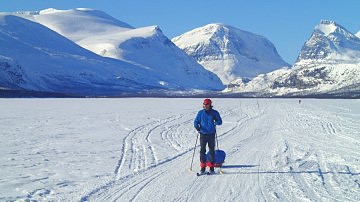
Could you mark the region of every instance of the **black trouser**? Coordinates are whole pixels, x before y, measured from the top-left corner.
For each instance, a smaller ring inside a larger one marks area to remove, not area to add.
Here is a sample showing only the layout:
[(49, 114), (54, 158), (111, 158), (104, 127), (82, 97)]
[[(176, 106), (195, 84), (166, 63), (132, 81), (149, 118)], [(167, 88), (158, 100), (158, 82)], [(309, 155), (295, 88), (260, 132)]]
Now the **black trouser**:
[(200, 162), (202, 163), (206, 163), (206, 144), (208, 144), (209, 149), (210, 159), (209, 159), (211, 163), (214, 163), (215, 153), (215, 134), (207, 134), (205, 135), (201, 134), (200, 137)]

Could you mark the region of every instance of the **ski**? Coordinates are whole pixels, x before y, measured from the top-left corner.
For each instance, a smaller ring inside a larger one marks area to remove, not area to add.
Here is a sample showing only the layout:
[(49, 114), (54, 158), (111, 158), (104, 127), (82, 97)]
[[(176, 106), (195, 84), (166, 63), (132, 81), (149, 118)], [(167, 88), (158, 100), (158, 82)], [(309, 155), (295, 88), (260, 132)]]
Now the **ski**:
[(199, 174), (199, 172), (195, 174), (198, 176), (207, 175), (215, 175), (220, 174), (222, 173), (218, 173), (214, 171), (215, 172), (211, 172), (207, 171), (203, 173), (200, 172)]
[(201, 172), (199, 173), (200, 172), (196, 173), (197, 176), (208, 175), (210, 175), (208, 173), (210, 172)]
[(213, 175), (218, 174), (214, 171), (212, 172), (207, 172), (207, 175)]

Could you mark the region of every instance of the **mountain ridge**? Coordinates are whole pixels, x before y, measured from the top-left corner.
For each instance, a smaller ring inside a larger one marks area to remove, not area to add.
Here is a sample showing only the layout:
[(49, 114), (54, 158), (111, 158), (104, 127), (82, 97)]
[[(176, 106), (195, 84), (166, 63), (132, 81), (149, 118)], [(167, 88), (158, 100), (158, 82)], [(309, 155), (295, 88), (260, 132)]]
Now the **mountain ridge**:
[[(195, 90), (221, 90), (223, 87), (219, 79), (212, 73), (206, 70), (194, 61), (192, 61), (185, 53), (181, 56), (176, 54), (172, 56), (186, 63), (186, 57), (190, 61), (188, 65), (189, 70), (179, 68), (175, 71), (170, 69), (166, 71), (145, 65), (138, 64), (132, 61), (108, 58), (100, 56), (91, 51), (82, 48), (69, 39), (50, 29), (34, 21), (28, 20), (29, 16), (25, 18), (19, 13), (14, 15), (6, 13), (1, 13), (1, 19), (2, 25), (0, 29), (4, 39), (8, 44), (2, 43), (0, 47), (1, 64), (0, 71), (2, 82), (2, 87), (20, 89), (65, 93), (71, 93), (83, 95), (91, 94), (100, 95), (109, 95), (120, 94), (126, 92), (145, 92), (151, 90), (184, 90), (188, 89)], [(21, 75), (24, 81), (21, 85), (14, 84), (10, 84), (14, 77), (10, 75)], [(161, 30), (157, 27), (152, 27), (150, 36), (163, 36)], [(164, 35), (163, 41), (156, 43), (171, 42)], [(170, 44), (175, 50), (179, 50), (176, 46)], [(192, 79), (195, 75), (199, 80)], [(190, 68), (191, 65), (195, 65), (194, 69)], [(172, 53), (167, 53), (171, 56)]]
[[(301, 50), (297, 60), (291, 67), (281, 59), (272, 43), (264, 37), (221, 23), (213, 23), (192, 30), (170, 40), (157, 25), (137, 28), (114, 18), (101, 11), (85, 8), (66, 10), (49, 9), (38, 11), (24, 11), (9, 13), (0, 13), (0, 37), (3, 41), (0, 45), (0, 85), (2, 90), (12, 89), (67, 94), (113, 96), (117, 94), (138, 94), (145, 93), (157, 95), (177, 95), (209, 93), (216, 93), (224, 88), (223, 83), (228, 87), (222, 92), (224, 96), (231, 94), (244, 94), (252, 96), (307, 96), (323, 94), (347, 94), (359, 91), (356, 86), (360, 84), (360, 45), (359, 32), (355, 34), (333, 21), (323, 20), (315, 26), (314, 31)], [(233, 66), (239, 62), (248, 66), (253, 75), (244, 74)], [(256, 64), (263, 64), (262, 74), (256, 71)]]
[(299, 54), (298, 60), (291, 68), (287, 69), (278, 70), (265, 74), (260, 75), (248, 83), (245, 84), (240, 81), (235, 82), (224, 92), (233, 93), (253, 93), (257, 95), (284, 96), (301, 96), (318, 95), (337, 96), (335, 94), (351, 96), (352, 91), (358, 97), (360, 89), (353, 86), (360, 86), (360, 60), (356, 57), (360, 55), (360, 39), (353, 34), (349, 32), (343, 27), (333, 21), (322, 20), (315, 28), (310, 38), (305, 43)]
[(305, 43), (295, 63), (299, 63), (301, 60), (305, 61), (309, 59), (313, 62), (317, 60), (323, 61), (326, 60), (330, 61), (349, 62), (353, 61), (360, 62), (359, 58), (360, 56), (360, 40), (358, 37), (347, 30), (342, 26), (338, 24), (333, 21), (325, 20), (321, 20), (319, 24), (315, 28), (311, 36)]
[[(151, 69), (161, 74), (168, 72), (164, 77), (162, 82), (165, 86), (172, 82), (179, 87), (183, 86), (188, 87), (192, 84), (193, 88), (216, 90), (220, 90), (224, 88), (220, 81), (215, 74), (209, 71), (185, 54), (165, 36), (159, 26), (150, 26), (138, 28), (134, 28), (130, 25), (126, 24), (122, 27), (123, 22), (109, 16), (101, 11), (90, 9), (72, 9), (61, 11), (57, 10), (53, 11), (39, 11), (46, 13), (46, 15), (22, 16), (21, 17), (29, 18), (52, 29), (73, 41), (84, 48), (89, 50), (99, 55), (125, 61), (146, 68)], [(68, 29), (67, 25), (71, 23), (73, 19), (77, 19), (81, 20), (83, 28), (79, 30), (77, 29)], [(142, 56), (147, 55), (147, 57)]]
[(213, 23), (192, 30), (185, 33), (172, 39), (173, 42), (210, 71), (214, 72), (221, 78), (223, 83), (227, 84), (232, 81), (239, 78), (252, 78), (261, 73), (266, 73), (281, 67), (288, 66), (290, 65), (284, 62), (278, 54), (273, 44), (263, 36), (257, 35), (247, 31), (244, 31), (234, 27), (220, 23)]

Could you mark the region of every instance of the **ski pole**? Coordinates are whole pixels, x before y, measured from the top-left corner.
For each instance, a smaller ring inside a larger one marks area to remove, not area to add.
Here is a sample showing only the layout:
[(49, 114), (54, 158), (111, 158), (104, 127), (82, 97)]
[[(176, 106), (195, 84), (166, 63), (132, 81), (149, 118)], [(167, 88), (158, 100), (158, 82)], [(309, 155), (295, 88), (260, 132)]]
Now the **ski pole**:
[(199, 135), (199, 133), (198, 131), (197, 136), (194, 148), (192, 159), (191, 164), (189, 170), (190, 171), (192, 171), (192, 167), (195, 153), (197, 143)]
[(217, 150), (219, 150), (218, 138), (217, 137), (217, 132), (215, 131), (216, 138), (217, 144)]

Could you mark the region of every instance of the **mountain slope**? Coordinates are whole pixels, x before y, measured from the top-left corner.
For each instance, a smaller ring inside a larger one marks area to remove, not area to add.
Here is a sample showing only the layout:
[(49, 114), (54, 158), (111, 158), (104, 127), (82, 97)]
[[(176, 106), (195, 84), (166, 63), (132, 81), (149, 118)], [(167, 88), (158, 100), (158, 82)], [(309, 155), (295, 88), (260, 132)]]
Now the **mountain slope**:
[[(78, 9), (64, 10), (50, 9), (34, 12), (22, 12), (12, 13), (24, 18), (28, 19), (41, 24), (53, 30), (78, 44), (83, 47), (103, 56), (110, 57), (114, 57), (116, 46), (110, 42), (120, 37), (114, 34), (133, 29), (133, 27), (124, 22), (118, 20), (101, 11), (91, 9), (79, 8)], [(99, 39), (103, 40), (103, 44), (99, 44)], [(99, 49), (101, 45), (108, 49)], [(115, 36), (111, 37), (112, 33)], [(98, 49), (94, 48), (98, 46)], [(99, 53), (103, 52), (103, 54)]]
[(245, 84), (240, 81), (235, 82), (225, 91), (230, 92), (249, 92), (262, 95), (284, 95), (289, 96), (293, 95), (298, 96), (317, 95), (326, 94), (332, 96), (349, 96), (351, 97), (360, 95), (360, 39), (353, 34), (349, 32), (343, 27), (331, 21), (323, 21), (320, 22), (315, 28), (313, 33), (304, 45), (300, 53), (297, 61), (291, 69), (285, 69), (276, 71), (263, 75), (258, 76), (248, 83)]
[(360, 39), (355, 35), (348, 31), (340, 25), (332, 21), (322, 20), (319, 25), (317, 25), (309, 40), (305, 43), (300, 53), (296, 62), (296, 65), (301, 65), (301, 63), (305, 63), (309, 60), (310, 63), (316, 62), (327, 61), (337, 62), (356, 63), (360, 62)]
[(264, 37), (247, 32), (227, 25), (219, 24), (210, 24), (190, 31), (172, 39), (175, 44), (196, 60), (207, 69), (217, 74), (221, 79), (224, 84), (226, 84), (240, 77), (254, 77), (261, 73), (265, 73), (289, 65), (281, 59), (272, 43)]
[(162, 81), (154, 71), (122, 61), (102, 57), (80, 47), (76, 44), (51, 30), (41, 25), (19, 17), (11, 15), (1, 14), (0, 19), (0, 83), (2, 87), (14, 89), (21, 89), (78, 94), (84, 95), (101, 94), (118, 94), (122, 92), (126, 92), (137, 91), (145, 89), (152, 89), (165, 88), (158, 82)]
[(275, 83), (274, 84), (273, 88), (280, 87), (290, 88), (299, 90), (303, 94), (337, 93), (342, 94), (344, 93), (350, 95), (353, 93), (360, 92), (360, 88), (355, 88), (352, 86), (359, 86), (360, 82), (360, 39), (352, 33), (342, 26), (333, 21), (323, 20), (315, 27), (313, 34), (306, 42), (301, 50), (297, 60), (293, 67), (293, 72), (286, 78)]
[(191, 88), (217, 90), (223, 89), (223, 85), (216, 75), (206, 70), (177, 47), (163, 34), (159, 27), (155, 26), (144, 27), (136, 29), (125, 23), (117, 20), (100, 11), (89, 9), (80, 9), (62, 10), (48, 9), (38, 12), (28, 12), (18, 13), (19, 16), (29, 19), (44, 25), (72, 40), (79, 45), (99, 55), (127, 61), (134, 64), (139, 65), (159, 73), (162, 77), (164, 81), (163, 85), (170, 85), (172, 83), (179, 88)]
[(358, 38), (360, 38), (360, 31), (355, 34)]

